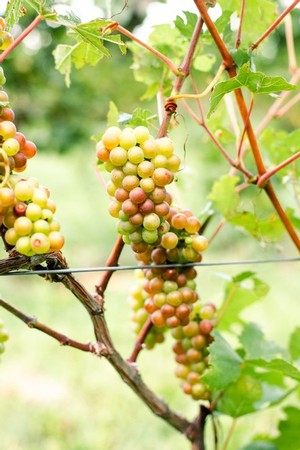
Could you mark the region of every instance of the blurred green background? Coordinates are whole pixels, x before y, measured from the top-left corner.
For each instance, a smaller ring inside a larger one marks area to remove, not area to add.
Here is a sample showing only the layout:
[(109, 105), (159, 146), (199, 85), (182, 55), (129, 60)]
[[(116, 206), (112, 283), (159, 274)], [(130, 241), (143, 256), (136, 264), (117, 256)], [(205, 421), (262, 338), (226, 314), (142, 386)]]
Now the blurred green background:
[[(120, 110), (129, 113), (139, 105), (145, 87), (135, 82), (130, 69), (131, 55), (122, 56), (112, 47), (113, 58), (104, 60), (95, 68), (87, 68), (72, 73), (72, 86), (67, 90), (62, 76), (54, 70), (52, 52), (58, 42), (64, 39), (64, 28), (49, 28), (42, 23), (38, 30), (41, 47), (35, 52), (21, 44), (3, 64), (7, 80), (6, 89), (10, 96), (19, 130), (38, 145), (39, 153), (28, 165), (26, 174), (36, 176), (42, 184), (48, 187), (57, 206), (57, 216), (66, 239), (64, 254), (71, 267), (90, 267), (103, 265), (116, 238), (115, 220), (107, 214), (108, 199), (95, 167), (95, 145), (91, 137), (104, 130), (109, 101), (114, 101)], [(96, 449), (107, 450), (189, 450), (191, 445), (184, 438), (151, 413), (120, 379), (106, 361), (58, 344), (38, 331), (31, 330), (2, 309), (0, 315), (11, 335), (0, 365), (0, 408), (1, 426), (0, 447), (6, 450), (92, 450)], [(224, 282), (218, 274), (234, 275), (245, 270), (255, 271), (272, 287), (266, 299), (245, 312), (247, 318), (259, 322), (269, 338), (285, 344), (291, 331), (298, 323), (299, 264), (286, 264), (271, 265), (200, 268), (198, 280), (199, 292), (204, 301), (221, 302)], [(86, 312), (71, 294), (58, 284), (47, 283), (38, 277), (3, 277), (1, 281), (1, 296), (30, 315), (73, 338), (85, 342), (94, 340), (92, 327)], [(185, 160), (185, 166), (173, 191), (180, 205), (190, 208), (197, 214), (203, 209), (214, 178), (226, 172), (227, 167), (217, 153), (198, 151), (199, 147), (208, 145), (202, 131), (184, 117), (182, 111), (178, 118), (180, 126), (171, 132), (178, 145), (177, 151)], [(139, 367), (146, 382), (174, 408), (191, 418), (197, 414), (198, 406), (182, 393), (173, 374), (174, 364), (168, 340), (152, 352), (143, 352), (139, 359)], [(106, 314), (115, 345), (124, 357), (129, 356), (135, 339), (130, 331), (129, 312), (126, 293), (133, 283), (133, 273), (115, 273), (107, 291)], [(281, 256), (280, 249), (271, 250), (226, 226), (203, 260), (214, 261)], [(250, 435), (272, 429), (278, 412), (274, 409), (270, 412), (256, 414), (255, 424), (250, 415), (240, 420), (235, 436), (227, 450), (235, 450), (247, 442)], [(279, 67), (286, 67), (283, 31), (274, 34), (272, 57), (258, 59), (261, 68), (274, 75)], [(124, 17), (123, 26), (133, 29), (143, 18), (143, 10), (137, 15), (135, 8), (129, 8)], [(92, 292), (99, 277), (99, 272), (76, 276)], [(299, 127), (299, 107), (295, 106), (286, 127)], [(126, 248), (120, 262), (133, 265), (134, 259)], [(284, 255), (294, 254), (288, 239), (283, 245)], [(222, 423), (223, 437), (231, 422), (225, 418)], [(152, 101), (143, 104), (156, 113), (156, 103)], [(262, 109), (255, 117), (258, 122), (267, 105), (262, 104)], [(188, 153), (184, 153), (184, 144), (188, 136)], [(25, 17), (22, 26), (31, 20)]]

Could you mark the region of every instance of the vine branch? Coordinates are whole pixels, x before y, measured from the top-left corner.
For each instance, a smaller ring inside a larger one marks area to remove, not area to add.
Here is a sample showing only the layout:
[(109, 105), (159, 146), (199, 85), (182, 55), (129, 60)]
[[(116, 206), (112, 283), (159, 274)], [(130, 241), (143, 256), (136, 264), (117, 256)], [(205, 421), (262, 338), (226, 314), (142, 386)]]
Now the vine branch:
[(8, 311), (28, 325), (29, 328), (33, 328), (38, 330), (44, 333), (58, 341), (62, 346), (69, 346), (85, 352), (93, 353), (99, 355), (101, 350), (99, 349), (97, 345), (90, 343), (82, 343), (72, 339), (40, 322), (34, 317), (28, 315), (23, 312), (3, 299), (0, 299), (0, 306)]
[(28, 34), (30, 34), (33, 29), (40, 23), (43, 18), (41, 15), (38, 15), (31, 23), (28, 27), (23, 30), (21, 34), (17, 37), (16, 38), (8, 48), (1, 53), (0, 58), (0, 63), (2, 63), (5, 59), (14, 49), (16, 47), (26, 38)]

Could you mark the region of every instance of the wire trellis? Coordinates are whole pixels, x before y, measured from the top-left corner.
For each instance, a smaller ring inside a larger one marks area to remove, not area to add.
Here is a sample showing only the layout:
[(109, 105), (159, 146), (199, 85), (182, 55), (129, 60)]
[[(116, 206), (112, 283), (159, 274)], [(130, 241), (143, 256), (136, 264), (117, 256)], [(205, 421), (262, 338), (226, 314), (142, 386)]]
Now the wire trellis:
[[(58, 269), (51, 269), (25, 270), (12, 271), (4, 273), (0, 273), (0, 276), (14, 276), (37, 275), (60, 275), (78, 273), (106, 272), (125, 271), (130, 271), (140, 269), (154, 268), (153, 264), (151, 265), (130, 265), (89, 267), (69, 268), (69, 267)], [(181, 264), (155, 264), (155, 267), (163, 269), (166, 268), (201, 267), (227, 266), (238, 265), (245, 265), (279, 263), (288, 263), (300, 262), (300, 257), (295, 257), (293, 258), (284, 258), (256, 259), (229, 261), (220, 261), (204, 262)]]

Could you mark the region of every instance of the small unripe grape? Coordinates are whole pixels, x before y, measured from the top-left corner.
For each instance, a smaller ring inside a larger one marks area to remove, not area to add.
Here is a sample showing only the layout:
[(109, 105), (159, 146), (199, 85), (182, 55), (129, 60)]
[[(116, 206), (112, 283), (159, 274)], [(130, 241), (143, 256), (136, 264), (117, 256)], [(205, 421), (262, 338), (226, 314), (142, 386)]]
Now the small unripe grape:
[(202, 252), (206, 250), (208, 246), (208, 241), (205, 237), (201, 235), (196, 235), (198, 236), (193, 237), (192, 245), (195, 250), (199, 252)]
[(125, 176), (126, 175), (137, 175), (137, 165), (129, 161), (128, 161), (123, 165), (122, 170)]
[(118, 188), (117, 188), (114, 194), (115, 197), (118, 201), (123, 202), (129, 198), (129, 193), (124, 188), (120, 187)]
[(61, 249), (63, 247), (64, 243), (64, 238), (61, 233), (60, 233), (57, 231), (53, 231), (49, 233), (48, 238), (50, 242), (50, 247), (51, 249), (56, 251)]
[(155, 311), (151, 314), (151, 319), (154, 325), (160, 328), (161, 327), (165, 326), (166, 322), (166, 321), (161, 311), (159, 310)]
[(19, 202), (16, 202), (13, 208), (13, 211), (16, 217), (18, 217), (26, 215), (27, 205), (26, 203), (18, 201)]
[(137, 187), (130, 191), (129, 197), (133, 203), (134, 202), (136, 204), (140, 204), (144, 202), (146, 200), (147, 196), (143, 189), (141, 187)]
[(4, 122), (0, 122), (0, 135), (4, 141), (15, 136), (16, 132), (16, 128), (13, 122), (9, 121), (2, 121)]
[(24, 146), (25, 146), (26, 142), (26, 138), (24, 134), (20, 132), (17, 131), (15, 134), (14, 138), (19, 142), (20, 151), (22, 151)]
[(20, 180), (15, 186), (14, 190), (15, 192), (16, 198), (21, 201), (26, 201), (31, 200), (34, 192), (34, 189), (31, 183), (26, 180)]
[(150, 231), (157, 230), (157, 229), (160, 224), (160, 218), (155, 213), (151, 213), (144, 216), (143, 225), (146, 230)]
[(27, 165), (27, 158), (20, 150), (18, 153), (13, 156), (14, 161), (15, 165), (14, 167), (18, 169), (19, 169)]
[(180, 320), (175, 316), (174, 316), (167, 318), (166, 321), (167, 326), (171, 328), (175, 328), (179, 326), (180, 324)]
[(179, 378), (186, 379), (190, 371), (189, 367), (186, 366), (182, 364), (178, 364), (175, 369), (175, 375)]
[(140, 146), (142, 149), (144, 153), (144, 157), (148, 159), (151, 159), (155, 157), (157, 153), (157, 145), (156, 140), (152, 139), (148, 139), (141, 143)]
[(131, 147), (128, 151), (128, 160), (132, 163), (137, 165), (143, 161), (144, 161), (144, 154), (143, 150), (139, 147), (137, 146), (133, 146), (135, 147)]
[(15, 195), (14, 191), (10, 188), (6, 187), (2, 187), (1, 189), (0, 187), (0, 202), (2, 206), (7, 207), (13, 205), (13, 204), (15, 200)]
[(3, 90), (1, 90), (0, 93), (0, 102), (6, 103), (5, 102), (9, 103), (7, 102), (9, 102), (9, 97), (7, 93), (8, 92), (6, 92)]
[(2, 145), (3, 150), (5, 151), (8, 156), (13, 156), (17, 154), (19, 150), (19, 141), (14, 138), (10, 138), (6, 140), (5, 141)]
[(175, 154), (174, 154), (168, 158), (167, 162), (167, 166), (166, 166), (171, 172), (175, 173), (179, 171), (181, 163), (181, 159)]
[(141, 226), (143, 223), (144, 216), (141, 213), (137, 212), (139, 213), (134, 214), (129, 217), (129, 221), (134, 225), (137, 226)]
[(31, 256), (35, 253), (34, 252), (31, 247), (30, 240), (31, 239), (27, 236), (23, 236), (19, 238), (16, 243), (16, 251), (27, 256)]
[(148, 244), (153, 244), (157, 241), (158, 237), (158, 235), (157, 230), (152, 230), (152, 231), (144, 229), (142, 233), (143, 240)]
[(17, 241), (18, 240), (20, 236), (19, 236), (14, 228), (9, 228), (5, 233), (4, 238), (6, 242), (10, 245), (15, 246)]
[(159, 167), (154, 170), (152, 177), (154, 181), (157, 186), (165, 186), (169, 184), (173, 181), (174, 177), (173, 173), (169, 170), (168, 169)]
[(116, 168), (112, 170), (111, 175), (111, 180), (117, 187), (121, 187), (122, 186), (122, 182), (125, 176), (121, 168)]
[(183, 327), (183, 332), (185, 336), (190, 337), (197, 336), (195, 335), (199, 334), (199, 326), (197, 322), (193, 321), (192, 320), (189, 324)]
[(41, 218), (42, 214), (42, 210), (40, 206), (34, 203), (29, 203), (27, 206), (25, 213), (26, 217), (27, 217), (33, 222)]
[(174, 215), (171, 220), (171, 226), (179, 230), (184, 229), (186, 229), (185, 228), (187, 224), (187, 219), (185, 215), (181, 213), (178, 213)]
[(111, 180), (107, 182), (106, 190), (109, 196), (113, 197), (117, 189), (117, 187)]
[[(176, 311), (176, 316), (180, 319), (184, 319), (182, 318), (188, 317), (191, 311), (191, 309), (187, 304), (183, 303), (181, 303), (181, 304), (177, 306)], [(181, 298), (183, 302), (183, 298), (181, 296)], [(178, 291), (179, 293), (181, 292), (179, 291)]]
[(147, 193), (152, 193), (155, 188), (155, 184), (152, 178), (148, 177), (150, 178), (142, 178), (139, 182), (140, 187)]
[(153, 163), (154, 168), (166, 168), (168, 163), (168, 159), (165, 156), (161, 155), (157, 155), (152, 159), (151, 160), (152, 165)]
[(23, 147), (22, 151), (28, 159), (29, 159), (33, 158), (36, 154), (37, 153), (37, 149), (36, 145), (32, 142), (27, 140), (24, 147)]
[(150, 133), (147, 127), (143, 126), (137, 126), (133, 131), (135, 135), (137, 143), (139, 143), (139, 144), (145, 141), (150, 138)]
[(124, 148), (120, 147), (116, 147), (112, 149), (109, 156), (110, 162), (115, 166), (123, 166), (127, 161), (127, 152)]
[(168, 249), (175, 249), (178, 243), (178, 237), (175, 233), (171, 232), (168, 232), (162, 236), (161, 244), (163, 248)]
[(53, 219), (50, 223), (49, 225), (50, 227), (50, 232), (55, 231), (60, 231), (61, 225), (60, 227), (60, 223), (56, 220)]
[(138, 176), (142, 178), (147, 178), (152, 176), (154, 170), (154, 166), (151, 161), (144, 160), (138, 164), (137, 171)]
[(15, 116), (14, 112), (11, 108), (7, 108), (3, 107), (1, 111), (1, 113), (0, 117), (3, 122), (5, 120), (13, 122), (15, 118)]
[(167, 137), (163, 137), (158, 139), (157, 140), (158, 155), (159, 154), (166, 156), (167, 158), (171, 156), (173, 154), (174, 150), (174, 145), (172, 140)]
[(167, 295), (167, 303), (172, 306), (177, 307), (182, 304), (183, 299), (181, 293), (181, 292), (176, 290), (176, 291), (169, 292)]
[(126, 214), (131, 215), (129, 216), (136, 214), (138, 211), (138, 205), (134, 203), (133, 202), (130, 198), (126, 200), (125, 200), (122, 205), (122, 211)]
[(33, 203), (34, 203), (38, 204), (41, 208), (45, 208), (47, 203), (48, 197), (47, 192), (42, 188), (34, 188), (33, 193), (31, 198)]
[(16, 217), (13, 212), (14, 211), (8, 210), (10, 211), (6, 212), (3, 218), (3, 223), (6, 228), (12, 228), (14, 225), (16, 218)]
[(191, 394), (193, 397), (193, 398), (197, 400), (202, 399), (205, 393), (207, 388), (206, 387), (204, 384), (199, 382), (199, 383), (194, 384), (191, 389), (192, 390)]
[[(153, 301), (154, 303), (157, 307), (162, 309), (163, 307), (166, 303), (166, 294), (162, 293), (164, 292), (159, 292), (153, 296)], [(164, 317), (168, 317), (164, 314), (163, 313)]]
[(126, 175), (122, 182), (122, 187), (128, 191), (130, 191), (136, 187), (140, 186), (139, 185), (139, 181), (140, 181), (138, 177), (134, 175)]
[(206, 335), (210, 334), (213, 328), (213, 324), (210, 320), (204, 319), (200, 321), (199, 327), (202, 334)]
[(135, 146), (137, 142), (136, 137), (132, 128), (126, 128), (121, 132), (120, 136), (119, 141), (120, 139), (120, 146), (124, 148), (125, 150), (129, 150), (130, 148)]
[(99, 161), (104, 162), (105, 162), (109, 161), (109, 157), (110, 153), (108, 149), (104, 146), (104, 145), (101, 141), (97, 144), (96, 149), (96, 155)]
[(49, 251), (50, 247), (50, 241), (48, 237), (42, 233), (35, 233), (31, 236), (30, 240), (30, 244), (32, 249), (35, 253), (40, 254), (46, 253)]
[(102, 142), (105, 147), (110, 150), (118, 146), (119, 144), (119, 138), (120, 132), (119, 134), (114, 132), (115, 131), (109, 131), (107, 130), (102, 137)]
[(14, 228), (16, 232), (19, 236), (24, 236), (29, 235), (32, 230), (33, 226), (33, 224), (31, 221), (31, 220), (24, 216), (21, 216), (16, 219), (14, 223)]
[(165, 187), (160, 187), (156, 186), (152, 192), (150, 193), (149, 198), (156, 204), (162, 203), (166, 198), (166, 191)]
[(148, 197), (144, 202), (139, 205), (139, 212), (144, 215), (146, 215), (151, 213), (154, 211), (155, 207), (154, 203)]
[(33, 223), (33, 227), (32, 229), (33, 233), (38, 233), (49, 234), (50, 230), (50, 226), (48, 222), (46, 220), (40, 219)]
[(0, 50), (5, 50), (12, 44), (14, 40), (12, 35), (9, 32), (5, 31), (0, 31)]
[(122, 204), (116, 200), (112, 200), (109, 205), (108, 209), (109, 213), (112, 217), (117, 218), (119, 217), (119, 213), (121, 209)]

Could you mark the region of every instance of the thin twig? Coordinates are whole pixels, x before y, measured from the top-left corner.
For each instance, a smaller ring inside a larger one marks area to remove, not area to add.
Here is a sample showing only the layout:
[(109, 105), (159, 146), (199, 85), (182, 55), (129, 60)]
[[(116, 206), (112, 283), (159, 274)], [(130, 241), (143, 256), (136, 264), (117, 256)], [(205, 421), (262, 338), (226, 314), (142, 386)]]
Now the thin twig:
[(75, 348), (79, 350), (96, 354), (100, 354), (100, 350), (96, 344), (88, 343), (81, 343), (68, 337), (65, 335), (55, 330), (40, 322), (34, 317), (28, 315), (23, 312), (6, 301), (0, 298), (0, 306), (8, 311), (28, 325), (29, 328), (33, 328), (38, 330), (44, 333), (58, 341), (62, 346), (69, 346)]
[(240, 48), (239, 47), (241, 42), (241, 38), (243, 22), (244, 17), (245, 5), (245, 0), (242, 0), (241, 2), (240, 15), (239, 27), (238, 30), (234, 47), (236, 49)]
[(288, 111), (300, 101), (300, 93), (299, 93), (288, 102), (280, 109), (279, 109), (275, 115), (276, 118), (280, 118), (285, 115)]
[(116, 30), (118, 31), (135, 42), (149, 51), (157, 57), (166, 64), (169, 68), (175, 75), (179, 75), (179, 70), (171, 60), (160, 52), (155, 49), (151, 46), (141, 40), (129, 31), (120, 25), (116, 22), (114, 22), (103, 28), (102, 32), (104, 33), (108, 31), (112, 31)]
[(27, 28), (23, 30), (21, 34), (16, 38), (8, 48), (1, 53), (0, 58), (0, 63), (2, 63), (9, 54), (13, 51), (16, 46), (20, 44), (33, 29), (40, 23), (43, 18), (41, 15), (38, 15), (30, 24)]
[(226, 437), (221, 450), (226, 450), (228, 446), (230, 440), (232, 436), (235, 429), (237, 422), (237, 418), (233, 419), (231, 425), (229, 429)]
[(132, 363), (136, 362), (138, 356), (143, 347), (143, 345), (148, 334), (152, 328), (153, 324), (150, 317), (149, 317), (144, 324), (137, 337), (134, 348), (130, 356), (127, 361), (131, 363)]
[(276, 173), (300, 157), (300, 151), (299, 151), (275, 167), (269, 170), (264, 174), (258, 178), (257, 185), (259, 187), (263, 187), (264, 184)]
[[(108, 267), (113, 266), (117, 266), (118, 264), (119, 258), (122, 252), (124, 246), (124, 242), (121, 235), (119, 235), (112, 250), (108, 259), (107, 258), (106, 266)], [(98, 283), (95, 287), (96, 291), (99, 295), (103, 296), (113, 272), (109, 270), (109, 271), (104, 272), (104, 273)]]
[(247, 128), (253, 108), (254, 104), (254, 95), (252, 95), (251, 98), (250, 104), (249, 106), (245, 124), (244, 123), (244, 128), (241, 136), (237, 152), (237, 159), (241, 164), (242, 162), (243, 157), (242, 150), (243, 144)]
[(290, 11), (298, 4), (300, 0), (294, 0), (291, 5), (288, 6), (280, 15), (268, 28), (257, 40), (256, 42), (251, 45), (250, 50), (254, 50), (274, 31), (283, 20)]

